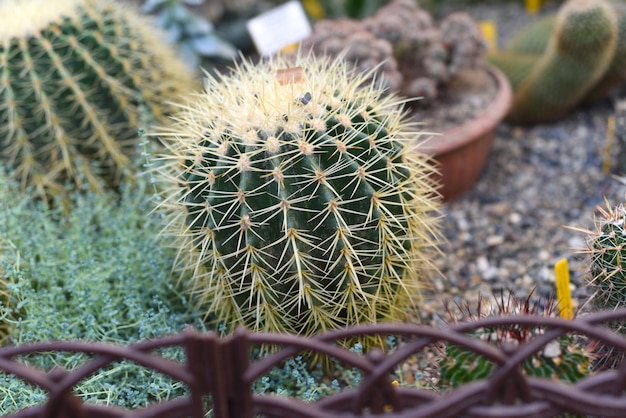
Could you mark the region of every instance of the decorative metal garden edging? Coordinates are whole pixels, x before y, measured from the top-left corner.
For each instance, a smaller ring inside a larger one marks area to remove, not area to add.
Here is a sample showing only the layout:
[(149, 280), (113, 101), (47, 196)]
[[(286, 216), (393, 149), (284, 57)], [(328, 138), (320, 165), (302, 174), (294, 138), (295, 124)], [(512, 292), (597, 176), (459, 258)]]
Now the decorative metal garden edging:
[[(626, 337), (612, 332), (602, 325), (610, 321), (626, 318), (626, 309), (595, 313), (572, 320), (525, 315), (486, 318), (441, 329), (421, 325), (385, 324), (352, 327), (309, 338), (287, 335), (251, 333), (239, 328), (232, 336), (221, 338), (213, 334), (188, 330), (179, 334), (126, 346), (97, 343), (71, 342), (44, 342), (0, 349), (0, 369), (48, 391), (47, 402), (4, 416), (8, 418), (64, 417), (201, 418), (205, 416), (205, 399), (210, 395), (214, 418), (251, 418), (257, 416), (303, 418), (343, 418), (380, 414), (391, 417), (414, 418), (465, 416), (477, 418), (550, 417), (566, 411), (586, 415), (623, 418), (626, 410), (626, 368), (623, 363), (616, 369), (599, 371), (572, 384), (553, 380), (527, 377), (519, 369), (523, 361), (555, 339), (568, 332), (583, 335), (619, 350), (626, 350)], [(126, 359), (182, 382), (189, 388), (189, 395), (130, 411), (117, 407), (85, 403), (72, 392), (75, 385), (95, 372), (120, 359)], [(251, 389), (252, 383), (273, 367), (303, 350), (326, 354), (344, 365), (362, 370), (364, 377), (358, 387), (345, 390), (311, 404), (280, 396), (254, 394)], [(432, 390), (394, 386), (389, 375), (396, 366), (414, 354), (440, 341), (453, 343), (486, 357), (498, 365), (488, 378), (461, 386), (442, 395)], [(509, 325), (544, 327), (545, 333), (521, 345), (499, 347), (465, 334), (475, 329)], [(56, 369), (48, 372), (30, 367), (13, 359), (17, 356), (51, 351), (82, 352), (95, 357), (71, 372)], [(334, 341), (363, 334), (391, 335), (409, 337), (408, 342), (389, 354), (375, 349), (363, 356), (335, 345)], [(180, 346), (186, 352), (186, 363), (180, 364), (154, 353), (157, 349)], [(251, 363), (249, 359), (251, 347), (267, 343), (280, 347), (279, 351)]]

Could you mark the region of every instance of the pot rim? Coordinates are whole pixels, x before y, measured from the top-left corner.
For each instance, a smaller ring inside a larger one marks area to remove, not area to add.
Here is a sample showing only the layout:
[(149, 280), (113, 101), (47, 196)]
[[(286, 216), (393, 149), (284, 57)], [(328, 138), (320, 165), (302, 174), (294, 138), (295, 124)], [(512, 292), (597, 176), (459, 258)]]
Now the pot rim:
[(439, 156), (447, 153), (464, 146), (483, 136), (503, 120), (512, 106), (513, 96), (512, 88), (507, 78), (500, 70), (489, 64), (485, 66), (485, 71), (496, 81), (497, 87), (497, 91), (495, 96), (491, 102), (479, 115), (472, 119), (468, 120), (456, 127), (438, 134), (434, 134), (418, 146), (420, 150), (430, 156)]

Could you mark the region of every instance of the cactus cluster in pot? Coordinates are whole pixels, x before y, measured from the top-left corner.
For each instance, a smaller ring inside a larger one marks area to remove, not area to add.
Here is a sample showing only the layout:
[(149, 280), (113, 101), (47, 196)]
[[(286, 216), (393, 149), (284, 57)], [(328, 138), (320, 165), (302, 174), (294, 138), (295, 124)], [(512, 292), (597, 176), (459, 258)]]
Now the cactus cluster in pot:
[(433, 103), (442, 89), (461, 69), (481, 67), (485, 62), (486, 44), (477, 23), (465, 12), (452, 13), (437, 23), (432, 16), (413, 0), (395, 0), (378, 10), (376, 14), (363, 20), (356, 20), (344, 18), (332, 20), (328, 19), (320, 20), (315, 25), (313, 35), (303, 42), (302, 49), (320, 55), (336, 56), (345, 52), (344, 58), (361, 71), (366, 72), (374, 68), (378, 69), (377, 76), (384, 80), (387, 88), (404, 96), (422, 98), (415, 104), (425, 106)]
[(167, 46), (152, 23), (130, 8), (115, 1), (79, 0), (3, 0), (0, 6), (0, 159), (10, 167), (23, 186), (34, 186), (43, 195), (62, 192), (65, 180), (86, 180), (93, 185), (98, 184), (97, 178), (102, 176), (112, 187), (118, 183), (121, 173), (128, 165), (138, 143), (137, 128), (148, 120), (166, 121), (166, 115), (172, 110), (168, 103), (188, 91), (194, 84), (193, 74)]
[(291, 60), (279, 56), (254, 64), (245, 60), (231, 74), (208, 78), (204, 91), (176, 115), (173, 127), (158, 132), (168, 151), (158, 177), (164, 184), (164, 199), (160, 207), (169, 219), (163, 233), (171, 237), (179, 251), (176, 267), (187, 287), (205, 311), (229, 328), (240, 323), (255, 331), (293, 332), (308, 335), (346, 325), (406, 319), (419, 304), (421, 291), (426, 285), (436, 239), (439, 203), (429, 158), (412, 148), (419, 131), (405, 119), (401, 101), (393, 95), (384, 96), (379, 84), (366, 82), (368, 74), (358, 74), (343, 61), (307, 55)]

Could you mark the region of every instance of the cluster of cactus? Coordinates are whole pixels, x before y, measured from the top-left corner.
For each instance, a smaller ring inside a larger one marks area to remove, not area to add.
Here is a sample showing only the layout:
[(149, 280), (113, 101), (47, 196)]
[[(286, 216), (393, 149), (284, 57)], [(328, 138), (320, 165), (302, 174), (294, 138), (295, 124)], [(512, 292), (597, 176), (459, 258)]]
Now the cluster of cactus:
[(508, 75), (515, 91), (513, 105), (508, 116), (509, 121), (520, 124), (548, 123), (562, 118), (576, 106), (606, 96), (611, 89), (626, 79), (626, 4), (607, 0), (570, 0), (564, 3), (556, 15), (549, 15), (541, 18), (515, 36), (505, 50), (489, 55), (489, 61)]
[[(566, 382), (574, 382), (590, 374), (596, 356), (593, 344), (582, 340), (582, 336), (567, 334), (549, 343), (543, 349), (524, 361), (522, 371), (527, 376), (555, 379)], [(451, 343), (446, 343), (439, 361), (440, 381), (441, 387), (457, 387), (464, 384), (486, 378), (495, 370), (496, 366), (493, 362), (474, 352)], [(474, 310), (468, 305), (458, 307), (464, 321), (496, 316), (525, 314), (550, 317), (556, 315), (556, 303), (551, 300), (544, 301), (544, 307), (541, 301), (531, 301), (532, 294), (525, 298), (518, 298), (510, 292), (506, 298), (503, 294), (491, 303), (480, 298)], [(521, 325), (512, 325), (498, 328), (483, 328), (473, 331), (472, 335), (476, 338), (501, 347), (505, 344), (521, 345), (544, 333), (543, 328)], [(457, 320), (451, 311), (451, 318), (453, 322)]]
[(367, 72), (374, 68), (378, 69), (376, 77), (382, 77), (388, 89), (408, 97), (422, 97), (418, 103), (425, 106), (431, 104), (436, 100), (439, 90), (462, 69), (474, 68), (483, 64), (486, 56), (486, 44), (477, 23), (465, 12), (457, 12), (445, 17), (437, 26), (430, 13), (420, 8), (414, 0), (395, 0), (382, 8), (374, 15), (361, 21), (347, 19), (321, 20), (315, 24), (313, 35), (303, 42), (302, 49), (306, 51), (311, 50), (317, 55), (326, 54), (334, 57), (342, 54), (346, 60), (352, 63), (361, 71)]
[(157, 178), (165, 185), (161, 207), (168, 219), (164, 232), (179, 250), (176, 267), (191, 293), (210, 316), (228, 328), (240, 323), (255, 331), (293, 332), (307, 335), (351, 324), (405, 320), (418, 306), (422, 288), (428, 285), (427, 270), (432, 267), (431, 252), (436, 245), (439, 201), (429, 158), (413, 148), (419, 134), (414, 124), (405, 119), (400, 100), (395, 95), (384, 95), (379, 85), (366, 83), (368, 74), (358, 74), (343, 61), (309, 55), (289, 59), (283, 56), (261, 61), (257, 66), (246, 60), (228, 76), (208, 77), (206, 91), (177, 115), (175, 125), (158, 133), (168, 150)]
[(0, 24), (0, 159), (8, 165), (24, 187), (33, 186), (43, 195), (62, 192), (65, 180), (86, 181), (95, 185), (101, 177), (111, 186), (116, 185), (134, 153), (138, 139), (137, 130), (146, 120), (167, 121), (167, 116), (173, 109), (167, 102), (176, 100), (193, 86), (194, 75), (164, 43), (158, 32), (146, 18), (114, 1), (80, 0), (47, 1), (43, 0), (8, 0), (0, 2), (0, 14), (3, 18)]

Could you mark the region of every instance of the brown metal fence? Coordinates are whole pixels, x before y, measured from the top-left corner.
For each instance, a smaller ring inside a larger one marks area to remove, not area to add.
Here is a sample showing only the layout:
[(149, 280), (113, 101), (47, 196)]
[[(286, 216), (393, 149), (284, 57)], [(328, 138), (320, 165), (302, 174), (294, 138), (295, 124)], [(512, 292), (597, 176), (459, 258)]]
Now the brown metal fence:
[[(309, 338), (287, 335), (256, 333), (237, 330), (232, 336), (221, 338), (213, 334), (188, 330), (179, 334), (126, 346), (97, 343), (71, 342), (45, 342), (0, 349), (0, 371), (14, 375), (47, 391), (47, 402), (4, 416), (12, 418), (43, 418), (116, 417), (150, 418), (205, 417), (210, 403), (213, 416), (219, 418), (242, 418), (259, 416), (293, 418), (344, 418), (382, 414), (399, 418), (455, 417), (459, 416), (479, 418), (552, 417), (567, 411), (587, 416), (626, 417), (626, 366), (599, 371), (572, 384), (554, 380), (527, 377), (521, 371), (521, 364), (551, 341), (569, 332), (582, 335), (618, 350), (626, 350), (626, 337), (612, 332), (604, 325), (611, 320), (626, 319), (626, 309), (608, 312), (599, 312), (572, 320), (525, 315), (490, 318), (454, 325), (446, 329), (418, 325), (386, 324), (352, 327)], [(190, 394), (131, 411), (118, 407), (84, 403), (73, 391), (77, 384), (99, 370), (124, 358), (185, 384)], [(292, 398), (252, 393), (252, 384), (275, 366), (304, 350), (327, 355), (346, 366), (361, 370), (364, 377), (358, 387), (344, 390), (313, 403), (306, 403)], [(492, 360), (497, 366), (489, 377), (443, 393), (415, 387), (395, 387), (390, 377), (395, 367), (413, 355), (442, 341), (456, 344)], [(498, 347), (467, 334), (470, 330), (514, 325), (543, 327), (543, 334), (519, 346)], [(56, 369), (48, 372), (28, 366), (17, 358), (27, 354), (59, 351), (88, 353), (92, 358), (71, 372)], [(391, 335), (401, 337), (407, 342), (389, 353), (373, 350), (364, 356), (340, 347), (334, 341), (365, 334), (370, 335)], [(186, 355), (184, 363), (175, 362), (158, 355), (159, 348), (183, 347)], [(251, 348), (265, 344), (280, 347), (277, 352), (258, 360), (250, 361)]]

